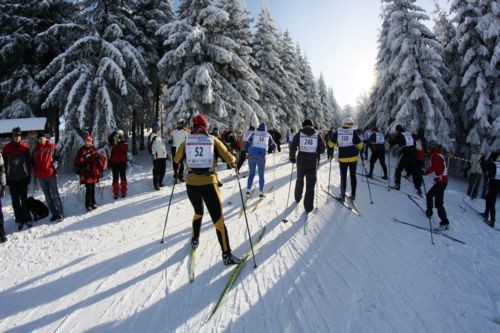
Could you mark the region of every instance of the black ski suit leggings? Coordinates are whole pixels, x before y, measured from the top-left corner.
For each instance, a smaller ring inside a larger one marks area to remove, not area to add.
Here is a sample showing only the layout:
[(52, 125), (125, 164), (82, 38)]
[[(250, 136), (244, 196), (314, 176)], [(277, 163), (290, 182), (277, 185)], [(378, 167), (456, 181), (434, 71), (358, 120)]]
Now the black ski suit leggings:
[(194, 209), (194, 213), (192, 231), (192, 238), (198, 239), (200, 234), (201, 225), (204, 212), (203, 202), (205, 203), (216, 229), (217, 237), (221, 247), (222, 253), (231, 251), (227, 229), (224, 223), (224, 218), (222, 210), (222, 202), (218, 186), (217, 184), (209, 184), (207, 185), (186, 185), (188, 197)]
[(441, 224), (447, 224), (449, 223), (444, 205), (444, 192), (448, 184), (436, 183), (431, 187), (431, 189), (426, 193), (427, 209), (428, 211), (432, 211), (433, 207), (433, 198), (434, 202), (436, 208), (438, 212), (438, 215), (441, 220)]

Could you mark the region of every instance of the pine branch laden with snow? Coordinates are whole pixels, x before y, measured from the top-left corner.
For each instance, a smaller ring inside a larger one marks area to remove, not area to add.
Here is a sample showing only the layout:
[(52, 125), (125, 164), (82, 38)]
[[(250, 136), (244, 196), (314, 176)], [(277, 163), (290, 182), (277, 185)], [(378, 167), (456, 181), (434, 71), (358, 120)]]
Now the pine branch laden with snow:
[(466, 137), (465, 143), (471, 145), (482, 143), (483, 148), (486, 153), (494, 146), (498, 146), (498, 133), (493, 129), (498, 115), (496, 104), (498, 103), (498, 81), (499, 83), (498, 57), (496, 49), (499, 43), (500, 27), (500, 9), (497, 1), (486, 0), (477, 0), (468, 2), (454, 1), (450, 9), (455, 15), (454, 20), (457, 25), (458, 54), (461, 59), (460, 68), (460, 88), (461, 102), (460, 115), (461, 127), (470, 134)]
[(180, 118), (187, 119), (198, 113), (204, 113), (218, 121), (230, 117), (236, 123), (241, 123), (241, 119), (254, 119), (256, 112), (262, 112), (256, 101), (259, 97), (257, 85), (258, 77), (244, 60), (238, 56), (239, 46), (231, 36), (229, 29), (230, 15), (222, 9), (211, 5), (208, 1), (182, 1), (178, 7), (178, 19), (159, 28), (156, 35), (163, 38), (163, 45), (168, 49), (158, 63), (159, 73), (163, 82), (168, 84), (163, 97), (164, 103), (169, 112), (166, 118), (167, 123)]

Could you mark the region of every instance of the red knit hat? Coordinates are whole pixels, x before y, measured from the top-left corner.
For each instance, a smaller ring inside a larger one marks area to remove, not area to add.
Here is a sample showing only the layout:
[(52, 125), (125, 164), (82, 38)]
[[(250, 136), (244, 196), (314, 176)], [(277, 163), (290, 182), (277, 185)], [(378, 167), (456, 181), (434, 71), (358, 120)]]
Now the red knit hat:
[(198, 115), (193, 118), (193, 126), (194, 132), (196, 132), (200, 129), (204, 130), (203, 131), (203, 132), (208, 133), (208, 122), (205, 116), (203, 115)]

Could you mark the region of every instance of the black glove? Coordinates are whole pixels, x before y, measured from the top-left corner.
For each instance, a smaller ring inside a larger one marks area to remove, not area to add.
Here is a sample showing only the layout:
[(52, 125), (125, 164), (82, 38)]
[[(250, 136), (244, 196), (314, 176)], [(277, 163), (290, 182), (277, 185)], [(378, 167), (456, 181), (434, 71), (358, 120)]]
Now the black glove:
[(173, 143), (172, 139), (169, 139), (168, 141), (168, 145), (169, 143), (170, 145)]
[(297, 163), (296, 162), (296, 158), (294, 157), (292, 157), (288, 160), (293, 164)]

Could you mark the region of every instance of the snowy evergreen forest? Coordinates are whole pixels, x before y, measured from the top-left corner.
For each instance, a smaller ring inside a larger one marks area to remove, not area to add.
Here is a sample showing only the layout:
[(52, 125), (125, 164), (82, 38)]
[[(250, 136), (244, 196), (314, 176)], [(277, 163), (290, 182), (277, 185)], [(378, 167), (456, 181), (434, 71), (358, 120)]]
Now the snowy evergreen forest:
[[(423, 23), (431, 19), (413, 0), (382, 0), (378, 55), (376, 69), (377, 79), (369, 95), (360, 97), (358, 106), (340, 107), (322, 75), (315, 77), (307, 56), (289, 33), (278, 29), (270, 11), (264, 7), (257, 17), (252, 17), (243, 0), (181, 0), (175, 9), (171, 0), (0, 0), (0, 118), (44, 116), (48, 118), (48, 129), (55, 133), (64, 153), (70, 157), (86, 132), (91, 131), (98, 143), (104, 144), (108, 133), (119, 127), (131, 135), (133, 152), (142, 147), (144, 134), (157, 119), (167, 129), (180, 119), (189, 120), (196, 113), (206, 114), (213, 123), (221, 123), (241, 130), (264, 121), (284, 133), (290, 128), (297, 129), (305, 118), (312, 118), (320, 128), (337, 127), (344, 116), (357, 116), (358, 127), (378, 126), (389, 132), (398, 124), (429, 139), (436, 139), (450, 151), (467, 155), (470, 145), (481, 144), (484, 153), (500, 149), (500, 87), (499, 80), (500, 41), (500, 3), (496, 0), (453, 0), (449, 9), (439, 9), (434, 15), (433, 32)], [(61, 120), (64, 125), (64, 136), (58, 132)]]

